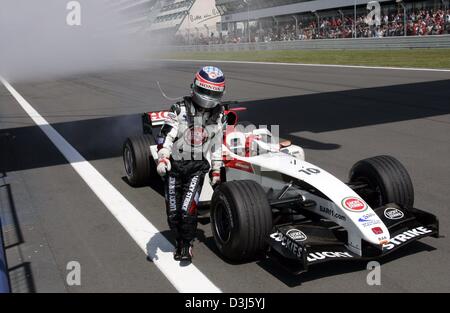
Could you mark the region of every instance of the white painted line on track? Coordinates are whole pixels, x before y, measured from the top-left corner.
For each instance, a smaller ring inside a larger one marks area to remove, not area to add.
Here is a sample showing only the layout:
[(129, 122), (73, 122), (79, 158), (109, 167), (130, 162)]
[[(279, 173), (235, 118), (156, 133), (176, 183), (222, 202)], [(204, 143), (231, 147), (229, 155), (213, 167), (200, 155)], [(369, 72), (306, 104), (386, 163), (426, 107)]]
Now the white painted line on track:
[(369, 66), (347, 65), (321, 64), (292, 63), (274, 62), (266, 62), (244, 61), (233, 61), (229, 60), (225, 61), (221, 60), (192, 60), (170, 59), (160, 59), (160, 61), (169, 62), (180, 62), (203, 63), (207, 64), (210, 63), (225, 63), (244, 64), (267, 65), (297, 66), (312, 67), (323, 67), (340, 68), (363, 69), (386, 70), (418, 71), (439, 72), (450, 72), (450, 69), (442, 69), (420, 68), (396, 67), (383, 67)]
[(203, 273), (192, 264), (188, 266), (180, 266), (180, 263), (173, 259), (173, 245), (161, 234), (157, 228), (153, 225), (107, 180), (38, 113), (4, 78), (0, 77), (1, 82), (35, 123), (41, 129), (64, 156), (74, 169), (103, 203), (143, 251), (150, 257), (153, 262), (176, 289), (180, 292), (206, 292), (215, 293), (222, 292)]

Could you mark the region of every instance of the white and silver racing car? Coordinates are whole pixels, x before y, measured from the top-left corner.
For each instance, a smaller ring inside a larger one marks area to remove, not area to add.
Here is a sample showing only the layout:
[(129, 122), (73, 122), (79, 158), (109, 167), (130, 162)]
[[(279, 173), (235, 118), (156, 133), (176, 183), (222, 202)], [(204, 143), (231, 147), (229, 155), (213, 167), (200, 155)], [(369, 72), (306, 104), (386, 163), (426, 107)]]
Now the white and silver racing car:
[[(255, 128), (242, 132), (237, 126), (234, 131), (229, 131), (230, 126), (236, 126), (239, 108), (233, 109), (226, 103), (227, 131), (223, 134), (224, 166), (222, 170), (222, 184), (214, 190), (206, 180), (200, 198), (201, 203), (210, 209), (210, 217), (213, 235), (220, 253), (228, 260), (240, 262), (268, 255), (278, 260), (295, 273), (307, 271), (309, 265), (335, 260), (355, 260), (379, 258), (409, 243), (426, 236), (439, 237), (439, 220), (430, 213), (414, 208), (414, 191), (410, 177), (404, 166), (393, 157), (384, 155), (361, 160), (350, 169), (348, 183), (343, 182), (322, 168), (306, 161), (303, 149), (288, 142), (276, 143), (269, 130)], [(154, 136), (163, 122), (167, 112), (153, 112), (143, 114), (143, 135), (127, 139), (122, 150), (128, 182), (133, 186), (147, 185), (151, 180), (160, 179), (155, 170), (157, 154)]]

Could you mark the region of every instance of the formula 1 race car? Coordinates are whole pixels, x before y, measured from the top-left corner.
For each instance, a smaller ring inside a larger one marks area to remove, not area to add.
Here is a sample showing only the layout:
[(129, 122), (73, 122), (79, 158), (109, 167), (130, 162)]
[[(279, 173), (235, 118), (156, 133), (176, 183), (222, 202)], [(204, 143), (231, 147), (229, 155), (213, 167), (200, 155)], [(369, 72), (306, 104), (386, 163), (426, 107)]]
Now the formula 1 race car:
[[(226, 104), (226, 129), (223, 142), (224, 164), (222, 171), (222, 183), (214, 191), (206, 180), (200, 198), (201, 203), (210, 209), (210, 218), (213, 235), (219, 251), (228, 260), (240, 262), (254, 259), (264, 255), (275, 258), (295, 273), (306, 271), (310, 265), (333, 260), (369, 260), (378, 258), (425, 236), (439, 237), (439, 220), (433, 215), (413, 207), (414, 201), (414, 190), (409, 174), (403, 165), (393, 157), (384, 155), (361, 160), (350, 169), (349, 182), (345, 183), (318, 166), (305, 161), (303, 149), (288, 142), (277, 143), (268, 129), (246, 128), (242, 132), (238, 125), (238, 113), (241, 109)], [(122, 150), (128, 182), (133, 186), (144, 186), (151, 180), (160, 179), (156, 172), (157, 153), (154, 136), (163, 123), (167, 112), (153, 112), (143, 114), (143, 135), (127, 139)]]

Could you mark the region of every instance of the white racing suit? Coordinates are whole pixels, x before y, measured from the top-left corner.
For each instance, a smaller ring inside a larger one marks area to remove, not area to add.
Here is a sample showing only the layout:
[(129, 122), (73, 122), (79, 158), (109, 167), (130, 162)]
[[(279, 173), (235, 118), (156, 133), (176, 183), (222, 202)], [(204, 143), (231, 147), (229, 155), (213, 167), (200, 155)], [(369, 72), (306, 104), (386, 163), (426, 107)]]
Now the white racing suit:
[(168, 158), (171, 163), (171, 169), (168, 173), (165, 180), (165, 190), (166, 206), (169, 226), (174, 233), (177, 240), (186, 243), (191, 243), (195, 238), (197, 227), (197, 207), (205, 176), (210, 170), (215, 175), (219, 175), (222, 164), (222, 132), (224, 116), (221, 104), (209, 111), (199, 112), (193, 104), (190, 97), (185, 97), (184, 100), (173, 105), (157, 139), (159, 158)]

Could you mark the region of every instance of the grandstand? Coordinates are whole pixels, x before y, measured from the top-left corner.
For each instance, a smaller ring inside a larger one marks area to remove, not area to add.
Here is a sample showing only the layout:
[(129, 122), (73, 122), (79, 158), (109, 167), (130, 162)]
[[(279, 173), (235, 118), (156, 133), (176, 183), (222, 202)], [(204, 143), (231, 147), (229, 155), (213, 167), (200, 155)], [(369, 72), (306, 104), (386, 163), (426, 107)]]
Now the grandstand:
[[(261, 42), (310, 39), (324, 39), (366, 37), (378, 37), (416, 35), (434, 35), (450, 33), (450, 21), (449, 0), (377, 0), (381, 7), (381, 19), (379, 24), (374, 26), (368, 26), (366, 19), (368, 12), (367, 5), (370, 0), (216, 0), (215, 4), (221, 16), (220, 31), (217, 37), (213, 36), (206, 38), (195, 38), (194, 43), (204, 44), (221, 43)], [(178, 37), (178, 43), (187, 43), (185, 39)]]
[(208, 38), (212, 35), (217, 35), (217, 25), (220, 24), (220, 15), (216, 8), (214, 0), (168, 0), (162, 2), (162, 6), (158, 14), (151, 27), (153, 34), (158, 33), (164, 35), (180, 36), (186, 39), (187, 43), (194, 43), (195, 38), (199, 39)]
[(158, 13), (161, 6), (161, 1), (157, 0), (108, 0), (108, 4), (112, 11), (117, 12), (121, 17), (121, 23), (120, 27), (130, 33), (147, 33), (151, 30), (151, 26)]
[(219, 28), (221, 16), (215, 5), (215, 0), (108, 0), (109, 9), (113, 12), (119, 14), (120, 18), (119, 29), (127, 32), (138, 33), (151, 34), (152, 40), (157, 41), (161, 39), (183, 38), (186, 43), (196, 43), (207, 38), (219, 35)]
[(377, 0), (381, 7), (381, 18), (377, 25), (368, 25), (366, 18), (368, 13), (367, 5), (370, 0), (109, 0), (111, 4), (126, 20), (124, 28), (131, 32), (151, 33), (153, 39), (161, 38), (173, 40), (176, 44), (210, 44), (281, 41), (313, 39), (322, 39), (430, 35), (450, 34), (450, 19), (449, 0)]

